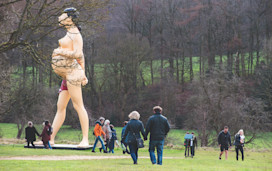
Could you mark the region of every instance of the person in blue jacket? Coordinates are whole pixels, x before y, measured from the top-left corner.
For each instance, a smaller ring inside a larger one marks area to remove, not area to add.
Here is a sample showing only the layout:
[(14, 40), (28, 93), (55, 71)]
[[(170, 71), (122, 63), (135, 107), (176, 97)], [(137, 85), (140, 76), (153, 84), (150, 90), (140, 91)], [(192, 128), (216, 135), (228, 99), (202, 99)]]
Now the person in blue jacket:
[(117, 140), (117, 136), (116, 131), (114, 128), (114, 125), (111, 124), (110, 127), (112, 136), (111, 134), (111, 138), (109, 144), (109, 153), (114, 153), (115, 141)]
[[(124, 123), (124, 127), (122, 128), (121, 139), (123, 139), (125, 132), (125, 131), (127, 127), (128, 121), (124, 121), (123, 125)], [(123, 148), (123, 154), (126, 154), (124, 153), (130, 154), (130, 153), (127, 148), (127, 141), (125, 138), (124, 143), (121, 143), (124, 145), (125, 149), (125, 151)]]

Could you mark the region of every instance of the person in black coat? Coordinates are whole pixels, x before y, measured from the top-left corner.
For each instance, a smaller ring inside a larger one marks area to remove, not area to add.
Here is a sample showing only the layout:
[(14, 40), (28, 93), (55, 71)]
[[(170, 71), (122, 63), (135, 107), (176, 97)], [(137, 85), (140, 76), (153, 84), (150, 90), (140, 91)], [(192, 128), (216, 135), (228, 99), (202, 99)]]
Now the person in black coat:
[(242, 129), (238, 130), (240, 131), (235, 135), (234, 145), (235, 145), (236, 156), (236, 160), (238, 161), (239, 151), (240, 150), (242, 157), (242, 161), (244, 161), (244, 152), (243, 150), (245, 138), (244, 133)]
[(30, 142), (35, 149), (35, 146), (33, 142), (36, 141), (36, 135), (34, 134), (37, 134), (37, 136), (41, 136), (40, 135), (37, 131), (35, 127), (34, 127), (32, 122), (30, 120), (28, 123), (28, 127), (25, 128), (25, 138), (27, 142), (27, 146), (29, 149), (29, 144)]
[(192, 157), (195, 156), (195, 149), (197, 146), (197, 139), (195, 135), (194, 136), (194, 132), (190, 133), (193, 135), (193, 139), (191, 141), (191, 146), (190, 144), (191, 151), (191, 155)]
[[(146, 127), (146, 136), (150, 133), (149, 151), (150, 155), (150, 159), (153, 165), (154, 164), (162, 165), (163, 149), (164, 144), (164, 140), (166, 136), (170, 129), (170, 126), (166, 117), (165, 117), (161, 114), (162, 112), (162, 108), (159, 106), (155, 106), (153, 109), (154, 115), (153, 115), (148, 119)], [(156, 159), (154, 151), (155, 151), (155, 147), (157, 150), (157, 161)]]
[(127, 125), (127, 127), (125, 130), (124, 137), (123, 135), (121, 143), (122, 142), (123, 144), (126, 139), (126, 142), (129, 146), (131, 156), (134, 162), (134, 164), (137, 164), (138, 156), (138, 149), (137, 142), (136, 138), (140, 138), (140, 131), (145, 140), (147, 139), (145, 133), (143, 123), (139, 120), (140, 116), (140, 114), (136, 111), (134, 111), (129, 114), (129, 116), (130, 120)]
[(232, 144), (231, 143), (231, 136), (228, 130), (228, 127), (226, 126), (225, 125), (224, 130), (221, 131), (218, 136), (218, 142), (221, 152), (219, 156), (220, 161), (221, 159), (221, 157), (224, 151), (225, 151), (225, 158), (227, 161), (228, 155), (228, 149), (231, 148)]

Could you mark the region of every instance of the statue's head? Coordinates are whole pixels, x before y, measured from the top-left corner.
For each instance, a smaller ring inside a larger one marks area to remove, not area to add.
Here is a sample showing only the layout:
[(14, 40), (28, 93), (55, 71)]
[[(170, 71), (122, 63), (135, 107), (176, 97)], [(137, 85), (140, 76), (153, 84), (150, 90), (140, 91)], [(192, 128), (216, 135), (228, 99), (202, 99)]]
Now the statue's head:
[(74, 25), (78, 27), (79, 30), (81, 30), (78, 24), (78, 19), (79, 13), (76, 8), (72, 7), (68, 8), (67, 7), (59, 17), (58, 19), (60, 26), (74, 26)]

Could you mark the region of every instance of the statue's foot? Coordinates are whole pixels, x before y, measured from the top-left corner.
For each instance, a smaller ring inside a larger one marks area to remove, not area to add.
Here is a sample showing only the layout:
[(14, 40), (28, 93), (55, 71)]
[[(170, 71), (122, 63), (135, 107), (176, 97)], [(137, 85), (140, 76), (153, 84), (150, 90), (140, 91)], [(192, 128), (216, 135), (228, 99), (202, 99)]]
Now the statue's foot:
[(82, 140), (78, 146), (79, 147), (88, 147), (89, 145), (89, 144), (88, 140)]
[(51, 146), (54, 145), (54, 140), (51, 140), (49, 141)]
[(43, 142), (41, 141), (37, 141), (39, 142), (34, 142), (34, 145), (43, 145)]

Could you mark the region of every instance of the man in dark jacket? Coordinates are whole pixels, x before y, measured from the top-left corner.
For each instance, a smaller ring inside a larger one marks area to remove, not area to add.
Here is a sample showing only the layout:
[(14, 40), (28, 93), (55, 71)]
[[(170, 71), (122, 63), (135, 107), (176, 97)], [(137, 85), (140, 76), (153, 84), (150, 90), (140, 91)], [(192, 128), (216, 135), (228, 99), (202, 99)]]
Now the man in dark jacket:
[(146, 127), (146, 138), (150, 132), (150, 136), (149, 149), (150, 157), (152, 164), (156, 164), (156, 159), (154, 151), (155, 151), (155, 148), (157, 148), (157, 164), (162, 165), (162, 161), (163, 151), (164, 140), (166, 136), (170, 129), (170, 127), (167, 118), (162, 115), (162, 108), (159, 106), (155, 106), (153, 109), (154, 115), (153, 115), (148, 119)]
[(34, 149), (35, 147), (35, 146), (33, 142), (36, 141), (36, 137), (35, 133), (36, 134), (39, 136), (40, 136), (35, 127), (34, 127), (32, 122), (30, 120), (28, 123), (28, 127), (25, 128), (25, 138), (27, 141), (27, 146), (29, 149), (29, 144), (31, 143), (33, 147)]
[(229, 132), (228, 131), (228, 127), (226, 126), (223, 128), (225, 129), (221, 131), (218, 136), (218, 143), (220, 147), (221, 152), (219, 158), (221, 161), (221, 157), (224, 151), (225, 151), (225, 158), (227, 161), (228, 156), (228, 152), (229, 146), (230, 144), (230, 149), (232, 145), (231, 144), (231, 136)]

